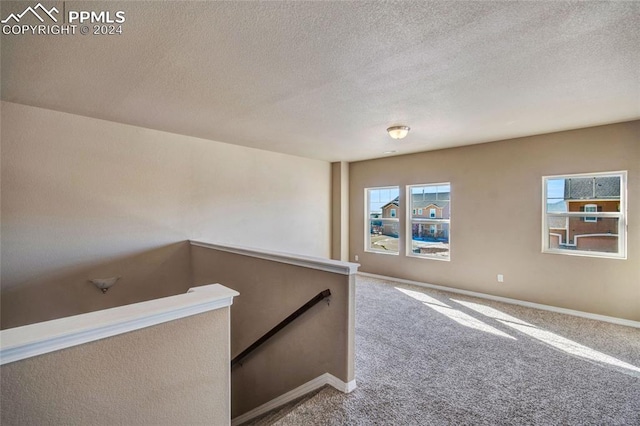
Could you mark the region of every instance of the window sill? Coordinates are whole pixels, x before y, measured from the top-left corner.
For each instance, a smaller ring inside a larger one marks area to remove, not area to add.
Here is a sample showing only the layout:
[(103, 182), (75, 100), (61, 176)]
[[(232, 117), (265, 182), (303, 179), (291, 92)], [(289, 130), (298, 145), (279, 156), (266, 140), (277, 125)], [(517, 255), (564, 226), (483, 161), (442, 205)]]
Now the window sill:
[(386, 255), (399, 256), (399, 253), (397, 253), (386, 251), (381, 251), (369, 250), (365, 249), (364, 251), (367, 253), (380, 254)]
[(411, 254), (407, 254), (404, 256), (419, 259), (442, 261), (450, 262), (451, 260), (450, 256), (446, 258), (442, 257), (431, 256), (419, 255)]
[(558, 250), (548, 249), (543, 249), (541, 253), (546, 254), (562, 255), (583, 257), (596, 258), (609, 259), (626, 260), (627, 258), (626, 254), (618, 254), (610, 253), (612, 254), (604, 253), (596, 253), (581, 251)]

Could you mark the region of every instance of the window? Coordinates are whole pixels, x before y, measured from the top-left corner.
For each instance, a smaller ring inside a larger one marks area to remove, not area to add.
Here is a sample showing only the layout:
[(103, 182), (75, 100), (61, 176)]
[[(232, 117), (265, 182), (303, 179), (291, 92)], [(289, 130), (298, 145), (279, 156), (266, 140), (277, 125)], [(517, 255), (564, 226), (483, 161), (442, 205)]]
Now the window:
[[(599, 207), (595, 204), (588, 204), (584, 206), (584, 212), (597, 212)], [(584, 222), (597, 222), (597, 217), (584, 217)]]
[(390, 187), (370, 188), (365, 189), (365, 250), (371, 252), (391, 254), (399, 254), (399, 219), (397, 213), (400, 206), (399, 193), (399, 186)]
[(543, 177), (543, 252), (561, 254), (619, 258), (626, 258), (626, 189), (627, 173), (623, 171), (617, 172), (583, 174)]
[[(445, 260), (450, 260), (450, 183), (412, 185), (407, 187), (407, 198), (410, 205), (408, 211), (415, 212), (407, 219), (407, 231), (411, 238), (407, 243), (407, 256)], [(429, 218), (422, 217), (422, 209), (429, 209)], [(441, 212), (440, 217), (436, 217), (439, 210)], [(420, 214), (415, 214), (416, 208)]]

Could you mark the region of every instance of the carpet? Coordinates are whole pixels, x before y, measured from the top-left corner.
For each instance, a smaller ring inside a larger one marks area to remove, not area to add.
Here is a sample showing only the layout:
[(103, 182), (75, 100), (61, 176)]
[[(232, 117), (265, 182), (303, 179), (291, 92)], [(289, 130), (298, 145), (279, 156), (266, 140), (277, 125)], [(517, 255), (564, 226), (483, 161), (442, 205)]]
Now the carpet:
[(640, 425), (640, 330), (597, 321), (370, 278), (358, 277), (356, 288), (356, 371), (357, 389), (348, 395), (327, 387), (284, 414), (272, 424), (280, 426), (327, 425)]

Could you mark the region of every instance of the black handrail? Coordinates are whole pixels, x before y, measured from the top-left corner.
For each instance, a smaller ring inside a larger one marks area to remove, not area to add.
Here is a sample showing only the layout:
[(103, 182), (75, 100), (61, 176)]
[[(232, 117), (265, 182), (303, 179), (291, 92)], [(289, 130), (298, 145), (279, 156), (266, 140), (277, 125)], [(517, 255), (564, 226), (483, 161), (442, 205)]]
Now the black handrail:
[(231, 361), (231, 369), (235, 366), (253, 351), (286, 326), (312, 307), (324, 299), (331, 295), (330, 289), (326, 289), (314, 297), (282, 321), (261, 337)]

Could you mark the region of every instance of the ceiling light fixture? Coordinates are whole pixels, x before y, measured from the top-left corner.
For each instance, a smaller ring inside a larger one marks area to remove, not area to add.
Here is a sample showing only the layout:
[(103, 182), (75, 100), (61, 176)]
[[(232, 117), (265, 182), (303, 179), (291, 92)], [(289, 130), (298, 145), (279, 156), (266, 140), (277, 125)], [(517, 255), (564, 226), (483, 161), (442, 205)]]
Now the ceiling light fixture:
[(397, 139), (402, 139), (407, 136), (408, 133), (411, 127), (399, 125), (397, 126), (392, 126), (388, 128), (387, 127), (387, 131), (392, 138)]

